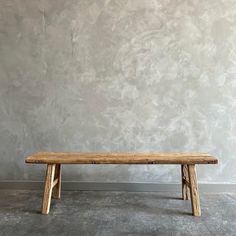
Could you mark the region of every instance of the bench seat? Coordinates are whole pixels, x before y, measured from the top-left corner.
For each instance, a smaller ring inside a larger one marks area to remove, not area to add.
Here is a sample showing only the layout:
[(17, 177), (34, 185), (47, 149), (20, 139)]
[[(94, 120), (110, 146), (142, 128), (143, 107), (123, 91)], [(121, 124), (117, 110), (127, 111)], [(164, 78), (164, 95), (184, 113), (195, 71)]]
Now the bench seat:
[(70, 153), (48, 152), (40, 152), (32, 155), (26, 158), (26, 163), (45, 164), (217, 164), (217, 159), (214, 157), (206, 153)]
[(39, 152), (31, 155), (26, 158), (26, 163), (35, 164), (46, 164), (47, 168), (42, 208), (42, 214), (48, 214), (50, 209), (51, 199), (52, 197), (60, 200), (61, 192), (61, 168), (62, 164), (176, 164), (181, 166), (182, 197), (183, 200), (187, 200), (191, 199), (192, 213), (195, 216), (200, 216), (201, 212), (198, 188), (196, 171), (195, 164), (218, 164), (218, 159), (206, 153), (85, 153), (47, 152)]

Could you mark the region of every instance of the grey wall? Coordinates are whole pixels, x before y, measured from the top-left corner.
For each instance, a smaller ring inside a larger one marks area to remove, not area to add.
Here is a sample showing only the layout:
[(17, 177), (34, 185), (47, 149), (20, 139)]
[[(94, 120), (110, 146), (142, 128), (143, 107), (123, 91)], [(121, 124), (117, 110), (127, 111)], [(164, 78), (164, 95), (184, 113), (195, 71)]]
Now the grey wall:
[[(236, 21), (236, 0), (180, 0), (174, 1), (168, 0), (43, 0), (39, 1), (25, 0), (0, 0), (0, 180), (42, 180), (43, 166), (28, 166), (24, 164), (24, 157), (33, 152), (45, 150), (70, 151), (199, 151), (208, 152), (220, 158), (219, 166), (206, 166), (198, 168), (200, 182), (217, 183), (236, 183)], [(117, 166), (80, 166), (65, 167), (64, 174), (67, 180), (87, 181), (156, 182), (178, 182), (179, 169), (174, 166)]]

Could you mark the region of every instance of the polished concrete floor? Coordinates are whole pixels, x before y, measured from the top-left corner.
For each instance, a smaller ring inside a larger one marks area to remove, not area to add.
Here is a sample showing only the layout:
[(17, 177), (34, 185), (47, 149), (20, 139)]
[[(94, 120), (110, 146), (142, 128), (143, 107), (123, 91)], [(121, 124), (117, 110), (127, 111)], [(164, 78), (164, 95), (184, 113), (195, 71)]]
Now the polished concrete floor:
[(62, 200), (53, 200), (50, 214), (46, 216), (40, 214), (40, 209), (42, 193), (38, 191), (18, 190), (19, 191), (7, 190), (0, 190), (0, 235), (14, 235), (18, 236), (23, 235), (80, 235), (84, 236), (89, 235), (105, 236), (118, 235), (178, 235), (182, 236), (199, 235), (203, 236), (212, 235), (216, 236), (225, 235), (236, 235), (236, 194), (231, 193), (209, 194), (201, 194), (202, 217), (193, 217), (191, 214), (191, 206), (189, 201), (184, 201), (180, 199), (180, 193), (156, 192), (157, 193), (125, 192), (79, 191), (66, 191), (62, 193)]

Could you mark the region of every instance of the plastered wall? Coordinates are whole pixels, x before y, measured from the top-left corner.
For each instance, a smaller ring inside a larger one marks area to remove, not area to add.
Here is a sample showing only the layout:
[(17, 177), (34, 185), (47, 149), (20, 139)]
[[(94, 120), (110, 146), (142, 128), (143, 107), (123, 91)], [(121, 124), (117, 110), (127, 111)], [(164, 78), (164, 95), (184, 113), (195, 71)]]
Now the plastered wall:
[[(27, 166), (24, 162), (24, 157), (33, 152), (46, 150), (51, 151), (197, 151), (208, 152), (219, 157), (220, 162), (219, 166), (204, 166), (197, 168), (200, 181), (206, 183), (236, 183), (236, 1), (232, 0), (116, 0), (38, 0), (0, 0), (0, 180), (41, 180), (45, 170), (43, 166)], [(175, 166), (104, 166), (72, 166), (64, 168), (64, 179), (82, 181), (143, 182), (174, 183), (179, 181), (179, 169)]]

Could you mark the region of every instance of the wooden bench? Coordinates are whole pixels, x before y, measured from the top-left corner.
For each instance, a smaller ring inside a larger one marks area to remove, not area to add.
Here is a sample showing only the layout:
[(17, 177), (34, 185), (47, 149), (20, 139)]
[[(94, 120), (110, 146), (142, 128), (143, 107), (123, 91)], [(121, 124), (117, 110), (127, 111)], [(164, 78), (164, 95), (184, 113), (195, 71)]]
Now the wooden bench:
[(219, 162), (216, 158), (204, 153), (67, 153), (45, 152), (39, 152), (41, 153), (36, 153), (26, 158), (26, 163), (39, 164), (47, 164), (47, 168), (42, 208), (42, 214), (48, 214), (50, 209), (51, 197), (58, 199), (60, 199), (61, 191), (61, 165), (64, 164), (176, 164), (181, 165), (182, 187), (182, 197), (185, 201), (191, 199), (192, 207), (192, 212), (194, 216), (200, 216), (201, 214), (199, 195), (196, 172), (195, 165), (198, 164), (216, 164)]

